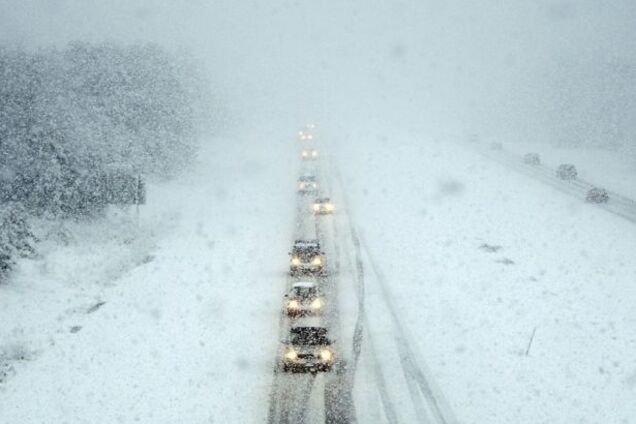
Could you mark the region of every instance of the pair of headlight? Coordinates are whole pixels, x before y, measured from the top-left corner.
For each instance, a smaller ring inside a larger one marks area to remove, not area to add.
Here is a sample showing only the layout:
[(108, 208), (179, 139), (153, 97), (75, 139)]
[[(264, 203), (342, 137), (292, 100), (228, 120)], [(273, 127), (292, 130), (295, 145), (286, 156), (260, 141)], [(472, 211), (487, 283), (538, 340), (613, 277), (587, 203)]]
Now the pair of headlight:
[[(324, 362), (330, 362), (333, 360), (334, 356), (333, 352), (328, 349), (321, 349), (319, 353), (320, 359)], [(289, 361), (294, 361), (298, 358), (298, 354), (294, 348), (288, 348), (285, 354), (285, 359)]]
[(322, 204), (320, 203), (316, 203), (314, 204), (313, 205), (313, 210), (316, 212), (320, 211), (322, 207), (323, 209), (327, 211), (333, 211), (334, 209), (334, 205), (331, 203), (326, 203)]

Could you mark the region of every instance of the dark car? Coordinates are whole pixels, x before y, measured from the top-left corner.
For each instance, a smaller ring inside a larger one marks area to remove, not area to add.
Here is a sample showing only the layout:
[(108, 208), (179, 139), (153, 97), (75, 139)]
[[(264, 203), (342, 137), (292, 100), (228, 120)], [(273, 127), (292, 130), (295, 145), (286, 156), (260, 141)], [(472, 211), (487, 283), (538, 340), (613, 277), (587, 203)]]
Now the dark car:
[(314, 240), (296, 240), (290, 253), (290, 273), (295, 276), (300, 275), (319, 275), (324, 273), (325, 267), (325, 261), (324, 254), (321, 250), (320, 244), (318, 240), (312, 239)]
[(282, 370), (285, 372), (309, 372), (313, 373), (330, 371), (335, 361), (335, 353), (331, 346), (334, 343), (327, 337), (327, 328), (316, 326), (304, 326), (302, 327), (295, 327), (290, 330), (289, 337), (283, 341), (285, 348), (282, 359)]
[(609, 195), (606, 189), (594, 187), (588, 191), (586, 197), (586, 201), (592, 203), (607, 203), (609, 200)]
[(578, 174), (576, 168), (573, 164), (561, 164), (557, 169), (556, 174), (559, 179), (568, 181), (576, 179)]

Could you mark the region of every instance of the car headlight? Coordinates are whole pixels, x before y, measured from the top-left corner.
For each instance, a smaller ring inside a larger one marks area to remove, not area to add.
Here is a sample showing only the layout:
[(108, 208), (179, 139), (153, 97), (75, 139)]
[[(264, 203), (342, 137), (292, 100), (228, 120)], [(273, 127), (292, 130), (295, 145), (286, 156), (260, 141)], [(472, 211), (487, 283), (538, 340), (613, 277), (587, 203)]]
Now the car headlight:
[(317, 298), (312, 301), (311, 306), (312, 309), (320, 309), (323, 305), (322, 299), (318, 298)]
[(295, 266), (297, 266), (301, 264), (301, 262), (299, 258), (297, 257), (293, 257), (291, 260), (291, 264)]
[(312, 151), (311, 153), (313, 157), (316, 157), (318, 154), (318, 152), (316, 151)]
[(333, 358), (333, 353), (328, 349), (321, 349), (320, 353), (320, 357), (322, 361), (327, 362), (331, 361)]
[(333, 211), (334, 209), (334, 205), (330, 203), (326, 204), (326, 209), (329, 211)]
[(292, 361), (296, 360), (298, 356), (296, 351), (292, 348), (289, 348), (285, 354), (285, 359)]
[(292, 300), (288, 302), (288, 309), (299, 309), (300, 305), (300, 303), (296, 300)]
[(308, 152), (304, 151), (300, 154), (304, 157), (307, 157), (308, 156)]
[(320, 207), (320, 205), (318, 204), (313, 204), (313, 210), (315, 211), (319, 211)]
[(320, 257), (316, 257), (311, 261), (312, 265), (321, 265), (322, 261)]

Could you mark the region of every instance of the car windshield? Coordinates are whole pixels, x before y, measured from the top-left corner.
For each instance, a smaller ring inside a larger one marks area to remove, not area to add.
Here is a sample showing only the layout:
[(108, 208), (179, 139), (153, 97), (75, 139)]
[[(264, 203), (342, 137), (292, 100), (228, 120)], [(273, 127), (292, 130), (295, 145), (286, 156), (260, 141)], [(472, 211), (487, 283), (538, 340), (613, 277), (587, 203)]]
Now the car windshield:
[(305, 298), (313, 296), (316, 294), (316, 288), (314, 287), (309, 287), (301, 286), (299, 287), (294, 287), (293, 292), (294, 295), (300, 297)]
[(316, 346), (320, 345), (325, 346), (331, 344), (330, 340), (323, 334), (316, 332), (300, 332), (302, 333), (292, 334), (290, 341), (291, 344), (296, 345)]

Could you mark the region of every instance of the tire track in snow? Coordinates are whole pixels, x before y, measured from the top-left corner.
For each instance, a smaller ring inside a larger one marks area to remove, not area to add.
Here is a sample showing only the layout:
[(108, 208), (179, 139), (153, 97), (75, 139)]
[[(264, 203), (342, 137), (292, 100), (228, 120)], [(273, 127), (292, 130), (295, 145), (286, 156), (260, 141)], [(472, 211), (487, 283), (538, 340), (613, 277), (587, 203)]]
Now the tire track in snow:
[[(401, 323), (389, 292), (386, 288), (385, 278), (376, 263), (373, 259), (366, 244), (361, 242), (362, 237), (358, 235), (353, 222), (341, 172), (336, 165), (332, 162), (332, 172), (338, 180), (343, 199), (351, 239), (354, 247), (355, 265), (358, 282), (359, 307), (360, 313), (354, 336), (354, 369), (357, 364), (357, 360), (362, 347), (362, 333), (366, 335), (368, 341), (367, 346), (371, 355), (378, 388), (388, 422), (393, 423), (398, 421), (397, 415), (386, 390), (386, 384), (370, 331), (368, 331), (368, 320), (364, 304), (365, 300), (364, 293), (365, 282), (364, 263), (362, 256), (363, 248), (371, 268), (373, 276), (383, 295), (383, 299), (391, 315), (395, 331), (395, 342), (400, 354), (399, 358), (402, 371), (418, 422), (425, 423), (451, 424), (457, 422), (439, 391), (434, 391), (431, 386), (430, 379), (422, 370), (410, 345), (406, 336), (406, 332)], [(355, 333), (360, 333), (356, 341)]]
[[(389, 311), (393, 322), (395, 341), (400, 353), (400, 359), (406, 379), (412, 379), (418, 387), (427, 408), (428, 418), (425, 422), (430, 422), (440, 424), (455, 424), (457, 421), (441, 392), (433, 386), (432, 379), (430, 372), (424, 372), (423, 367), (416, 359), (422, 356), (416, 354), (414, 348), (410, 345), (408, 332), (401, 322), (391, 294), (387, 287), (386, 280), (373, 257), (362, 236), (360, 237), (362, 241), (361, 245), (365, 253), (374, 276), (383, 296), (382, 296)], [(416, 412), (423, 413), (422, 409), (416, 406)]]
[[(341, 173), (335, 163), (331, 160), (331, 173), (336, 176), (342, 198), (344, 212), (347, 222), (348, 235), (352, 243), (354, 260), (349, 257), (354, 266), (356, 278), (356, 292), (358, 299), (358, 314), (354, 330), (352, 344), (352, 361), (349, 368), (348, 377), (348, 383), (352, 389), (365, 335), (367, 342), (366, 347), (370, 354), (371, 366), (373, 370), (377, 388), (385, 415), (388, 424), (398, 424), (398, 417), (393, 403), (388, 392), (379, 357), (371, 334), (368, 330), (368, 322), (365, 309), (365, 275), (361, 252), (361, 245), (351, 217), (348, 198), (345, 191)], [(336, 229), (336, 238), (341, 239), (338, 235)]]

